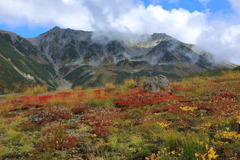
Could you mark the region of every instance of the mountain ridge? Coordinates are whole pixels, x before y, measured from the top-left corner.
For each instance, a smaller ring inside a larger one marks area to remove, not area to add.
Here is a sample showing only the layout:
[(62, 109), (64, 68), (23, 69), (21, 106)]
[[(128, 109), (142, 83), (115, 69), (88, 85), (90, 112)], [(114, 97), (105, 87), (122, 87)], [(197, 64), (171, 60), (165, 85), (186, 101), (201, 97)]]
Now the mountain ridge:
[[(225, 67), (226, 65), (215, 64), (212, 55), (192, 44), (187, 44), (179, 41), (163, 33), (155, 33), (151, 35), (143, 35), (129, 34), (110, 31), (87, 31), (67, 29), (62, 29), (58, 27), (54, 28), (34, 38), (24, 38), (14, 33), (6, 31), (0, 31), (2, 39), (7, 43), (9, 48), (12, 48), (21, 55), (30, 58), (29, 60), (46, 66), (40, 70), (48, 75), (48, 80), (52, 81), (52, 86), (66, 88), (74, 87), (78, 85), (85, 87), (89, 87), (104, 86), (105, 83), (110, 82), (115, 84), (122, 83), (125, 78), (133, 78), (139, 82), (145, 77), (158, 74), (171, 75), (170, 78), (178, 78), (192, 74)], [(46, 78), (44, 83), (49, 85)], [(31, 72), (30, 76), (34, 76)]]

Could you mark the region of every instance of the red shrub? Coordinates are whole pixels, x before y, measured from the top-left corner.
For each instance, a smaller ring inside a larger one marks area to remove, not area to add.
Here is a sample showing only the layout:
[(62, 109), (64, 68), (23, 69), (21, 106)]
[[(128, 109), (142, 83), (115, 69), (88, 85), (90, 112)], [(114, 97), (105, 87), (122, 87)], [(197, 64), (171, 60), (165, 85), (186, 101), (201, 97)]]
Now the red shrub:
[(41, 144), (37, 145), (36, 148), (36, 149), (41, 151), (55, 149), (59, 150), (68, 149), (74, 147), (80, 139), (76, 137), (73, 137), (65, 134), (65, 131), (67, 127), (60, 124), (43, 132), (43, 136), (44, 134), (47, 138), (42, 141)]
[(97, 127), (106, 126), (110, 126), (112, 121), (115, 119), (119, 119), (123, 118), (122, 115), (116, 112), (112, 111), (101, 111), (103, 112), (98, 112), (94, 113), (91, 117), (88, 117), (90, 118), (88, 119), (92, 121), (94, 126)]
[(111, 127), (107, 126), (103, 126), (99, 127), (96, 127), (93, 131), (94, 133), (100, 136), (103, 136), (104, 137), (108, 135), (110, 130), (111, 130)]
[(193, 89), (189, 88), (182, 87), (179, 85), (174, 85), (173, 87), (178, 90), (185, 91), (189, 91)]
[(171, 113), (176, 114), (176, 115), (181, 113), (180, 104), (176, 103), (177, 104), (172, 104), (165, 107), (165, 110)]
[(51, 107), (53, 108), (48, 108), (43, 111), (39, 114), (39, 116), (41, 119), (40, 123), (41, 122), (42, 123), (46, 123), (51, 122), (58, 121), (62, 119), (70, 119), (72, 116), (71, 112), (70, 112), (67, 110), (63, 110), (58, 107)]
[(108, 108), (101, 111), (95, 112), (91, 114), (82, 116), (81, 117), (85, 122), (87, 121), (95, 128), (93, 132), (101, 136), (106, 136), (108, 134), (108, 130), (112, 125), (114, 121), (114, 120), (118, 119), (122, 119), (124, 118), (121, 113), (120, 114), (116, 108)]
[(76, 114), (81, 114), (86, 112), (86, 107), (73, 107), (72, 110), (73, 113)]
[(80, 139), (76, 137), (66, 136), (65, 136), (62, 142), (58, 147), (60, 149), (68, 149), (74, 147), (79, 140)]
[(224, 92), (220, 92), (219, 94), (212, 98), (213, 101), (222, 100), (231, 100), (236, 99), (237, 95), (236, 94), (232, 92), (226, 92), (228, 91)]
[(59, 97), (64, 98), (71, 95), (73, 93), (71, 92), (58, 92), (57, 95)]
[(219, 96), (223, 98), (230, 99), (235, 99), (237, 95), (235, 93), (231, 92), (220, 92)]
[(136, 106), (139, 106), (150, 105), (163, 102), (168, 100), (175, 99), (176, 97), (172, 95), (165, 95), (150, 93), (145, 93), (137, 91), (137, 92), (130, 93), (123, 95), (121, 95), (115, 98), (114, 102), (116, 107)]
[(237, 78), (218, 78), (220, 79), (212, 80), (210, 81), (214, 82), (219, 83), (227, 81), (235, 81), (239, 79)]
[(152, 108), (154, 109), (150, 109), (146, 111), (144, 112), (148, 114), (158, 113), (162, 111), (162, 109), (158, 108)]

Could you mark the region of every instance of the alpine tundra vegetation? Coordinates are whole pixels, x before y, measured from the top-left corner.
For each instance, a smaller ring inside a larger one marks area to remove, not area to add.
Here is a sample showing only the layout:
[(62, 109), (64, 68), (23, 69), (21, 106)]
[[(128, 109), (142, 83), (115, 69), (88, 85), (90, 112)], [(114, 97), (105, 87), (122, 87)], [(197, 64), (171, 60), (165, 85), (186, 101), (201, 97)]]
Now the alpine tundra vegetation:
[(108, 83), (106, 88), (91, 88), (84, 90), (79, 87), (63, 91), (47, 92), (46, 86), (28, 89), (23, 95), (11, 94), (4, 97), (0, 98), (0, 159), (120, 159), (144, 159), (148, 160), (175, 159), (188, 160), (193, 159), (197, 159), (201, 160), (206, 159), (212, 160), (217, 159), (239, 159), (240, 157), (240, 82), (240, 72), (239, 67), (232, 70), (218, 70), (207, 72), (186, 78), (176, 82), (171, 82), (172, 93), (153, 93), (144, 92), (142, 83), (138, 84), (133, 80), (126, 80), (123, 85), (114, 86), (113, 84)]

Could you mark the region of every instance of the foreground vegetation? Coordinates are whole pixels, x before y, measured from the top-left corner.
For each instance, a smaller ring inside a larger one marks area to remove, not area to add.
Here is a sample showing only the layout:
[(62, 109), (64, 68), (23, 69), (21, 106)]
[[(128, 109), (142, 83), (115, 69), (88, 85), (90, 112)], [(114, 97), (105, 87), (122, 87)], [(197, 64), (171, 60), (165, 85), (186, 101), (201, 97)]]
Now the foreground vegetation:
[(141, 86), (134, 88), (134, 81), (125, 81), (125, 85), (116, 87), (111, 84), (106, 84), (106, 89), (95, 89), (81, 90), (81, 87), (71, 90), (62, 92), (42, 93), (46, 91), (46, 87), (41, 88), (40, 86), (34, 89), (27, 89), (25, 95), (9, 95), (0, 99), (0, 159), (96, 159), (127, 159), (168, 160), (179, 159), (184, 160), (197, 159), (201, 160), (226, 159), (240, 159), (240, 73), (237, 69), (236, 71), (223, 71), (218, 75), (214, 77), (204, 76), (185, 79), (180, 82), (172, 83), (173, 89), (173, 94), (148, 94), (142, 92)]

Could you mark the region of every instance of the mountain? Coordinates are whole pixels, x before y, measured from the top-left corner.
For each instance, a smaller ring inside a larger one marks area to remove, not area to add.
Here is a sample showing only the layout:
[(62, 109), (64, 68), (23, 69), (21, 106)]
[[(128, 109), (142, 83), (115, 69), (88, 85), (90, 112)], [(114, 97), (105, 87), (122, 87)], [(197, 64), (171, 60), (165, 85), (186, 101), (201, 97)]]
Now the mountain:
[(59, 87), (68, 88), (80, 85), (84, 87), (89, 87), (104, 86), (105, 83), (110, 82), (117, 84), (122, 83), (127, 78), (133, 78), (139, 81), (147, 76), (163, 74), (171, 79), (177, 79), (191, 74), (198, 73), (218, 68), (227, 67), (224, 65), (215, 64), (210, 53), (200, 49), (197, 46), (183, 43), (163, 33), (155, 33), (151, 35), (143, 35), (127, 34), (110, 31), (108, 32), (90, 32), (78, 30), (66, 29), (62, 29), (57, 26), (52, 29), (34, 38), (27, 39), (6, 31), (0, 31), (0, 66), (2, 73), (0, 79), (3, 83), (0, 87), (1, 92), (6, 88), (13, 88), (18, 85), (22, 86), (29, 84), (46, 84), (54, 88)]
[(38, 56), (38, 51), (36, 47), (32, 45), (29, 41), (15, 34), (8, 32), (4, 31), (0, 31), (0, 93), (8, 92), (8, 90), (21, 91), (25, 87), (29, 85), (40, 84), (46, 84), (52, 88), (56, 88), (57, 85), (54, 80), (54, 71), (52, 71), (52, 66), (44, 61), (41, 57)]

